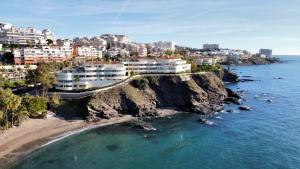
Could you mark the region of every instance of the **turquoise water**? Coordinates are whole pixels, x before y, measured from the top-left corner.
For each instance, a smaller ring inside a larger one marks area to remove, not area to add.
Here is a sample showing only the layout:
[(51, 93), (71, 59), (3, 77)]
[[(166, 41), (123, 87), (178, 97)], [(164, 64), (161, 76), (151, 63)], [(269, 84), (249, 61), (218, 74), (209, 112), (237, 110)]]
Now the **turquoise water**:
[[(262, 66), (238, 67), (236, 71), (239, 75), (251, 76), (258, 81), (231, 85), (230, 88), (237, 90), (245, 90), (245, 104), (252, 107), (253, 111), (246, 112), (238, 111), (237, 106), (229, 105), (225, 109), (235, 109), (234, 113), (228, 114), (221, 114), (218, 118), (214, 117), (210, 118), (218, 125), (212, 127), (197, 123), (199, 116), (194, 114), (183, 114), (170, 118), (152, 120), (153, 125), (159, 129), (155, 132), (146, 132), (122, 125), (101, 128), (69, 137), (39, 150), (30, 155), (14, 169), (293, 169), (300, 168), (300, 70), (300, 59), (292, 57), (288, 63)], [(283, 77), (286, 79), (278, 80), (273, 77)], [(271, 104), (264, 99), (273, 99)]]

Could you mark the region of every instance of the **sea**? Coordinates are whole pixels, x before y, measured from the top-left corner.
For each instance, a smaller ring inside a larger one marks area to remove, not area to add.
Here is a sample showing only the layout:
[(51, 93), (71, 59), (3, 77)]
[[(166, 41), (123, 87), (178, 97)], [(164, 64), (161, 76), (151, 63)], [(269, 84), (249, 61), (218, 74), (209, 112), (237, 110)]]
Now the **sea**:
[(228, 87), (236, 91), (242, 91), (244, 96), (243, 104), (252, 107), (251, 111), (240, 111), (237, 105), (225, 105), (225, 111), (209, 118), (215, 124), (211, 126), (198, 123), (199, 115), (190, 113), (180, 114), (165, 118), (150, 120), (151, 124), (159, 130), (147, 132), (128, 125), (122, 124), (99, 128), (71, 136), (37, 150), (30, 154), (17, 164), (13, 169), (300, 169), (300, 57), (279, 56), (286, 63), (268, 65), (231, 67), (235, 72), (244, 78), (252, 79), (256, 81), (228, 85)]

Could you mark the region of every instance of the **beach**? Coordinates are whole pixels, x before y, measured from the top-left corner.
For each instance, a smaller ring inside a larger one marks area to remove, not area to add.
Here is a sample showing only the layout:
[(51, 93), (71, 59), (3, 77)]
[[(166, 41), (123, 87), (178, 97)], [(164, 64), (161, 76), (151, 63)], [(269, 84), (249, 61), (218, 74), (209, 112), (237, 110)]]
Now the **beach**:
[[(131, 121), (137, 118), (132, 116), (127, 115), (120, 117), (108, 119), (104, 119), (100, 121), (96, 122), (89, 122), (89, 123), (82, 119), (72, 120), (66, 120), (60, 117), (51, 115), (46, 118), (48, 119), (29, 119), (23, 122), (21, 126), (12, 128), (4, 132), (0, 133), (0, 168), (6, 167), (10, 164), (18, 160), (37, 149), (69, 136), (75, 134), (88, 130), (95, 128), (107, 126), (115, 124), (123, 123)], [(180, 113), (184, 113), (171, 109), (158, 109), (159, 117), (171, 116)]]
[(20, 127), (15, 127), (11, 129), (0, 134), (0, 168), (6, 167), (9, 164), (23, 157), (27, 154), (41, 147), (54, 141), (76, 133), (81, 132), (84, 130), (120, 123), (131, 121), (135, 117), (129, 116), (125, 116), (117, 118), (113, 118), (108, 120), (102, 120), (98, 122), (92, 123), (88, 123), (84, 120), (77, 120), (67, 121), (58, 117), (52, 116), (45, 119), (29, 119), (23, 122)]

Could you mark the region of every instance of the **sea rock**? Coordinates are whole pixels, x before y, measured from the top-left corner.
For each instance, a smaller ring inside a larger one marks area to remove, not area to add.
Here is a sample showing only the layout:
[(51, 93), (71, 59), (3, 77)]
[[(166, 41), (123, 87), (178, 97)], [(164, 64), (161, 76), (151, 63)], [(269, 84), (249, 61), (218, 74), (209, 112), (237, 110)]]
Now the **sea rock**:
[(241, 110), (248, 111), (252, 110), (252, 108), (248, 106), (240, 106), (239, 109)]
[(136, 120), (132, 122), (132, 124), (134, 127), (148, 131), (154, 131), (158, 130), (149, 123), (139, 120)]
[(210, 121), (209, 120), (200, 118), (199, 121), (201, 123), (212, 126), (213, 124), (214, 126), (214, 122)]

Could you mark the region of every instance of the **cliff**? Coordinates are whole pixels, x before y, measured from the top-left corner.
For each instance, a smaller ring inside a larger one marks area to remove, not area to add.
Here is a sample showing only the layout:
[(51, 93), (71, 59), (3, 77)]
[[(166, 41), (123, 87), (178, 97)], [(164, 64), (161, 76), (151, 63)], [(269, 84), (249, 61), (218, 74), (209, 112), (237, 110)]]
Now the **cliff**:
[(202, 114), (211, 114), (222, 109), (223, 102), (228, 96), (228, 91), (219, 77), (212, 73), (206, 73), (204, 74), (200, 74), (188, 76), (169, 76), (149, 77), (145, 77), (133, 80), (129, 83), (121, 87), (118, 87), (96, 94), (89, 99), (87, 104), (88, 110), (88, 120), (92, 121), (104, 118), (109, 118), (127, 114), (140, 117), (157, 116), (158, 114), (157, 109), (164, 109), (171, 108), (180, 111), (187, 111)]

